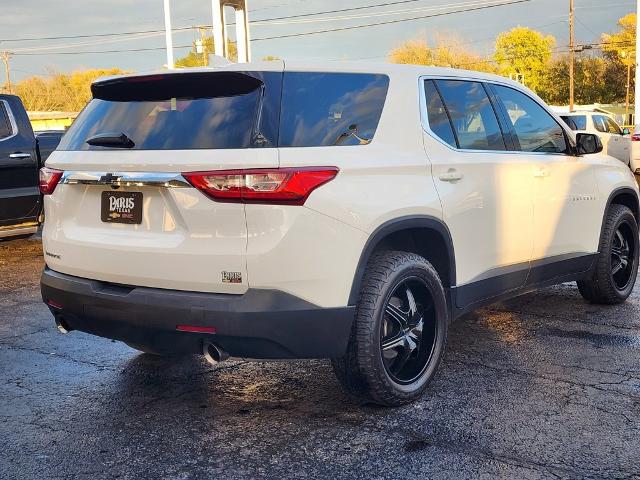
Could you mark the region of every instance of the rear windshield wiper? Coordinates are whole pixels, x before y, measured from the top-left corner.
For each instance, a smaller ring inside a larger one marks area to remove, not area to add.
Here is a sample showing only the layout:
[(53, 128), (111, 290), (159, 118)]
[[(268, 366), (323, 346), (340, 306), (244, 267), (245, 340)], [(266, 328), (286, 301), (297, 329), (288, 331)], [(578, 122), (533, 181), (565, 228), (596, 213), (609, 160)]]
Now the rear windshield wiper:
[(117, 148), (133, 148), (136, 144), (123, 132), (118, 133), (110, 132), (108, 133), (101, 133), (93, 136), (86, 140), (86, 143), (93, 146), (99, 146)]

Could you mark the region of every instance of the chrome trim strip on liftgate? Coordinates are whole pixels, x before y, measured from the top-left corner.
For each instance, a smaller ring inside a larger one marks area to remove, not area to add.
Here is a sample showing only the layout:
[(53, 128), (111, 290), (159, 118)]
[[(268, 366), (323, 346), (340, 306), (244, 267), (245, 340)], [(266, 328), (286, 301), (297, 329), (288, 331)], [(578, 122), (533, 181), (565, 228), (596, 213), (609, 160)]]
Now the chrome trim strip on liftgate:
[(184, 178), (181, 174), (177, 173), (145, 172), (95, 172), (73, 171), (65, 171), (60, 183), (65, 184), (96, 185), (122, 187), (136, 187), (149, 186), (171, 188), (191, 188), (192, 186)]

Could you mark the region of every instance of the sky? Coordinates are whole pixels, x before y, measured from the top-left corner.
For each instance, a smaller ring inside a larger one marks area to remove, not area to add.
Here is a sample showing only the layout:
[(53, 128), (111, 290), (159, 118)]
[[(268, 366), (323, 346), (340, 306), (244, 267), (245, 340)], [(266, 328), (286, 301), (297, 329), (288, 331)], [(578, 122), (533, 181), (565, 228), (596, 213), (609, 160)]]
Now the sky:
[[(429, 41), (440, 35), (455, 36), (480, 55), (491, 55), (495, 37), (499, 33), (519, 25), (533, 28), (556, 37), (558, 48), (568, 44), (568, 0), (530, 0), (517, 4), (378, 26), (312, 35), (275, 39), (263, 38), (430, 15), (448, 10), (465, 10), (493, 0), (413, 0), (409, 1), (387, 0), (248, 0), (251, 25), (252, 55), (255, 60), (270, 55), (292, 60), (358, 60), (385, 61), (390, 50), (407, 40), (422, 39)], [(65, 39), (43, 39), (39, 38), (160, 30), (164, 28), (163, 0), (0, 0), (0, 51), (11, 51), (12, 80), (54, 71), (66, 72), (80, 69), (117, 67), (130, 71), (151, 71), (162, 67), (166, 62), (163, 32), (141, 34)], [(599, 40), (601, 33), (616, 31), (616, 20), (635, 9), (636, 0), (576, 0), (576, 42), (589, 43)], [(211, 24), (211, 0), (171, 0), (171, 9), (174, 32), (175, 58), (185, 55), (197, 35), (197, 30), (189, 27)], [(280, 20), (272, 20), (278, 17), (329, 11), (353, 7), (352, 11)], [(151, 48), (155, 50), (101, 53), (107, 51)], [(357, 8), (382, 3), (387, 5), (374, 8)]]

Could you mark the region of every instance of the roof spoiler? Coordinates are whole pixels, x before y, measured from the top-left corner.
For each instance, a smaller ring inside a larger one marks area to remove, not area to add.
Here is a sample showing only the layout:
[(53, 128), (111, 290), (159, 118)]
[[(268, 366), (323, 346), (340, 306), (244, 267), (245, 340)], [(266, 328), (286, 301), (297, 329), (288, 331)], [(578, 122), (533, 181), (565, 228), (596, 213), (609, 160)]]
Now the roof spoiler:
[(135, 76), (114, 77), (98, 80), (92, 84), (91, 91), (94, 98), (111, 101), (161, 101), (173, 98), (207, 98), (228, 97), (248, 94), (262, 87), (264, 82), (247, 72), (218, 72), (214, 71), (204, 72), (197, 72), (163, 73)]

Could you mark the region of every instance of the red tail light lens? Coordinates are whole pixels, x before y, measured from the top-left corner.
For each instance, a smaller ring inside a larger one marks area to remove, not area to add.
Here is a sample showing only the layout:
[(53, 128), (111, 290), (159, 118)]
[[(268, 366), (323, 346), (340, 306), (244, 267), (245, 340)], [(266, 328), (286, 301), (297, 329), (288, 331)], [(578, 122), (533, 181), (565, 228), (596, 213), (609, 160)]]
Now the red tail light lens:
[(42, 167), (39, 172), (39, 184), (40, 192), (44, 195), (51, 195), (54, 191), (61, 177), (62, 177), (63, 171), (46, 167)]
[(636, 132), (634, 132), (631, 136), (631, 140), (634, 141), (640, 141), (640, 133)]
[(337, 167), (306, 167), (300, 168), (262, 169), (201, 172), (184, 173), (183, 176), (194, 186), (214, 200), (222, 202), (303, 205), (312, 191), (335, 178), (339, 170)]

